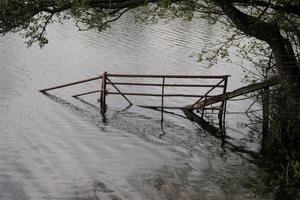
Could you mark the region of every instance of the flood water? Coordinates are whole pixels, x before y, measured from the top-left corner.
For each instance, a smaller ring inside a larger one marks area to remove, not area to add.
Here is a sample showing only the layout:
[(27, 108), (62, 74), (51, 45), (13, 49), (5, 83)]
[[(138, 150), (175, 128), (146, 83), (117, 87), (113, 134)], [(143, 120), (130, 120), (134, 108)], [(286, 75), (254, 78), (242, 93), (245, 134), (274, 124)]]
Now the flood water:
[[(81, 102), (70, 95), (100, 88), (99, 81), (54, 91), (49, 96), (38, 93), (39, 89), (77, 80), (96, 76), (106, 71), (111, 73), (219, 75), (230, 74), (229, 91), (242, 85), (243, 70), (235, 64), (221, 63), (208, 69), (206, 64), (196, 62), (196, 58), (189, 56), (196, 52), (200, 52), (205, 45), (222, 37), (220, 28), (199, 19), (188, 22), (177, 20), (167, 24), (161, 23), (150, 25), (135, 24), (131, 16), (127, 15), (115, 23), (111, 29), (99, 34), (92, 31), (78, 32), (72, 24), (67, 22), (63, 25), (50, 25), (48, 31), (50, 43), (41, 49), (36, 46), (28, 48), (21, 37), (16, 34), (9, 34), (0, 39), (0, 115), (0, 200), (42, 200), (63, 199), (86, 200), (168, 200), (189, 200), (254, 199), (258, 197), (252, 186), (260, 183), (260, 169), (248, 161), (248, 155), (221, 148), (221, 142), (206, 132), (196, 124), (177, 116), (165, 114), (163, 125), (165, 136), (159, 137), (162, 133), (160, 112), (134, 107), (126, 109), (126, 102), (123, 98), (108, 96), (107, 122), (103, 123), (99, 112), (97, 100), (100, 94), (93, 94), (82, 98)], [(252, 150), (258, 150), (258, 138), (249, 138), (249, 130), (243, 128), (238, 124), (247, 123), (246, 115), (229, 115), (227, 117), (227, 134), (234, 138), (233, 141)], [(172, 105), (185, 105), (191, 103), (197, 99), (170, 98), (165, 104)], [(229, 102), (228, 111), (243, 111), (250, 102)], [(158, 98), (145, 97), (133, 99), (139, 104), (152, 105), (161, 102)], [(184, 88), (183, 92), (190, 94), (196, 92), (191, 88)], [(144, 89), (153, 92), (153, 88)]]

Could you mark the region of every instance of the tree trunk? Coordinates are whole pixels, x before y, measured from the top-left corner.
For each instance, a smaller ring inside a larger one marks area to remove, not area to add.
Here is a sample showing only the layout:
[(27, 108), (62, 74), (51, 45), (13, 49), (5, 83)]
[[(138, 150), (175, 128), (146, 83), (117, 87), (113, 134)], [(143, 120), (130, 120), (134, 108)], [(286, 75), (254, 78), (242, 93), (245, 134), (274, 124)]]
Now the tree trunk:
[[(290, 158), (300, 160), (300, 79), (300, 70), (294, 53), (290, 42), (284, 38), (280, 34), (275, 40), (274, 38), (274, 43), (270, 44), (273, 51), (279, 75), (281, 80), (282, 86), (281, 94), (280, 95), (282, 99), (279, 111), (279, 126), (273, 130), (272, 136), (273, 140), (270, 140), (271, 144), (267, 144), (270, 148), (270, 145), (275, 152), (270, 152), (275, 155), (279, 153), (283, 156), (289, 156)], [(273, 147), (276, 147), (275, 143), (281, 147), (277, 149)]]
[(280, 31), (280, 29), (276, 23), (270, 23), (263, 21), (259, 18), (248, 15), (235, 7), (232, 0), (212, 0), (221, 8), (225, 14), (237, 28), (243, 31), (247, 35), (251, 36), (268, 43), (272, 49), (275, 59), (277, 70), (282, 83), (282, 94), (280, 95), (283, 99), (280, 109), (280, 116), (277, 127), (270, 136), (265, 148), (266, 152), (272, 154), (271, 157), (279, 157), (283, 158), (289, 156), (290, 158), (300, 160), (300, 132), (300, 119), (300, 74), (300, 70), (291, 44), (288, 40), (284, 38)]

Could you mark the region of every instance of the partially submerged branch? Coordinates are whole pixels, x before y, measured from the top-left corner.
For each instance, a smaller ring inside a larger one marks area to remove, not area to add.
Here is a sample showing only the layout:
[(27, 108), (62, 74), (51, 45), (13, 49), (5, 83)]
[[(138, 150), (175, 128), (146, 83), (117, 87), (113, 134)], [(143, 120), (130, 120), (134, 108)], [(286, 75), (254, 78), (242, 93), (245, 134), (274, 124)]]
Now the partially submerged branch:
[(219, 95), (208, 98), (205, 102), (205, 106), (204, 103), (204, 101), (201, 101), (197, 103), (194, 105), (190, 105), (186, 106), (186, 108), (195, 109), (200, 109), (206, 106), (221, 102), (235, 97), (243, 95), (260, 90), (264, 88), (269, 87), (276, 85), (280, 83), (280, 80), (276, 77), (269, 79), (259, 83), (254, 83), (240, 88), (230, 92), (228, 92), (224, 95)]

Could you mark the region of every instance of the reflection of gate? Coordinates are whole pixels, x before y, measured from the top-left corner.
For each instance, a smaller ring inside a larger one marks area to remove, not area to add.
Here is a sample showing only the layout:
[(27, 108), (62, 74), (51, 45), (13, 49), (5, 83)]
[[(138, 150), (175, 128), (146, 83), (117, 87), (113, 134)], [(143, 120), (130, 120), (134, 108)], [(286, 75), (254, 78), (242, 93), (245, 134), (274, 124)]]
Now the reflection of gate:
[[(161, 105), (136, 105), (137, 106), (145, 108), (152, 108), (161, 110), (162, 112), (166, 109), (186, 109), (197, 110), (200, 114), (203, 119), (205, 109), (206, 110), (219, 110), (218, 116), (220, 125), (221, 128), (223, 123), (224, 124), (226, 108), (226, 99), (222, 100), (219, 106), (209, 107), (207, 105), (211, 105), (212, 100), (217, 97), (221, 95), (225, 95), (227, 86), (228, 75), (220, 76), (187, 75), (147, 75), (125, 74), (111, 74), (104, 72), (101, 76), (70, 83), (58, 86), (40, 90), (40, 92), (45, 93), (48, 91), (61, 88), (83, 83), (100, 79), (102, 80), (101, 89), (96, 90), (74, 95), (73, 97), (77, 98), (80, 96), (96, 93), (100, 93), (100, 103), (101, 113), (104, 115), (106, 112), (107, 107), (106, 102), (106, 95), (120, 95), (131, 105), (135, 105), (128, 97), (129, 96), (146, 96), (157, 97), (161, 98)], [(199, 98), (192, 106), (188, 108), (183, 106), (164, 106), (165, 97), (183, 97), (188, 98), (193, 97)], [(177, 93), (165, 93), (165, 87), (175, 87), (182, 88), (186, 87), (201, 88), (209, 88), (204, 94), (195, 95), (191, 94)], [(129, 87), (131, 86), (144, 87), (161, 87), (161, 93), (144, 93), (126, 92), (122, 92), (118, 86), (122, 85)], [(174, 84), (166, 83), (166, 79), (204, 79), (217, 80), (217, 84), (188, 84), (178, 83)], [(160, 81), (160, 82), (151, 83), (147, 82), (134, 82), (130, 81), (126, 82), (120, 82), (121, 78), (134, 79), (156, 79)], [(212, 91), (217, 88), (221, 88), (223, 93), (215, 95), (211, 95)], [(108, 91), (107, 89), (110, 84), (115, 90), (114, 92)], [(113, 77), (118, 78), (118, 81), (112, 81), (111, 78)]]

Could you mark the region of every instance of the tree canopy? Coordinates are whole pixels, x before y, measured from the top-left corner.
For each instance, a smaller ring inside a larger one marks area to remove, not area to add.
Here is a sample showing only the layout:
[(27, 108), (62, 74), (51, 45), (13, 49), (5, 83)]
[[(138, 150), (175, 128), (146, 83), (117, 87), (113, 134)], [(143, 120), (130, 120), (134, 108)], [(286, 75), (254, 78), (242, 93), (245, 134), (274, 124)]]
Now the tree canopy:
[(209, 19), (211, 21), (222, 21), (228, 25), (232, 25), (247, 35), (255, 37), (266, 42), (271, 43), (274, 36), (280, 34), (279, 31), (284, 31), (284, 37), (292, 40), (295, 45), (299, 43), (300, 33), (299, 29), (300, 25), (300, 2), (297, 0), (64, 0), (2, 0), (0, 3), (0, 33), (4, 34), (10, 32), (25, 30), (24, 37), (27, 37), (29, 45), (37, 41), (42, 45), (48, 42), (45, 36), (47, 24), (66, 18), (71, 18), (81, 30), (95, 28), (101, 31), (107, 28), (111, 22), (119, 19), (122, 15), (130, 10), (140, 10), (138, 15), (140, 19), (148, 20), (157, 17), (184, 17), (190, 20), (195, 13), (200, 13), (202, 17)]

